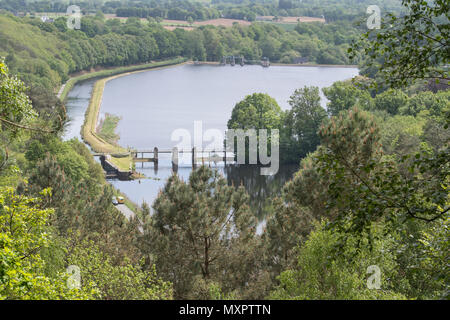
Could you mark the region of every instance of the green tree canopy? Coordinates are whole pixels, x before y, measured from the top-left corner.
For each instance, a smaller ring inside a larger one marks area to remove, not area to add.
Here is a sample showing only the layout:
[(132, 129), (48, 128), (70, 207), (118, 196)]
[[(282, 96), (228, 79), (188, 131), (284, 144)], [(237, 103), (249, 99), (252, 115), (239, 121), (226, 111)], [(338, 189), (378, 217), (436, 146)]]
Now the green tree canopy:
[(290, 98), (289, 102), (291, 109), (287, 111), (285, 119), (285, 126), (282, 132), (282, 150), (287, 150), (282, 152), (282, 157), (285, 151), (290, 157), (298, 159), (306, 156), (309, 152), (313, 152), (320, 142), (317, 132), (322, 122), (327, 116), (325, 109), (321, 106), (320, 102), (319, 87), (303, 87), (305, 88), (295, 90), (294, 94)]
[(372, 103), (372, 99), (369, 93), (365, 90), (361, 90), (354, 85), (351, 81), (337, 81), (330, 87), (321, 89), (329, 101), (327, 104), (327, 110), (328, 114), (332, 116), (337, 115), (343, 110), (347, 110), (357, 105), (362, 108), (366, 110), (370, 110)]
[[(44, 262), (40, 255), (40, 250), (49, 245), (51, 240), (49, 236), (47, 223), (53, 210), (40, 208), (40, 198), (30, 198), (15, 194), (13, 188), (1, 188), (0, 193), (0, 299), (86, 299), (92, 297), (93, 292), (88, 284), (83, 290), (69, 289), (66, 284), (67, 276), (61, 273), (54, 278), (50, 278), (44, 274)], [(51, 190), (44, 190), (42, 194), (47, 194)]]
[(246, 281), (245, 277), (240, 277), (238, 273), (253, 272), (245, 266), (246, 257), (252, 251), (251, 242), (255, 233), (255, 221), (248, 206), (248, 198), (243, 187), (235, 188), (227, 185), (226, 180), (216, 172), (203, 166), (191, 173), (188, 182), (183, 182), (176, 174), (170, 177), (153, 205), (155, 211), (150, 222), (145, 225), (143, 240), (145, 245), (144, 252), (151, 255), (159, 273), (165, 275), (166, 279), (173, 283), (175, 298), (181, 298), (194, 295), (191, 291), (195, 278), (199, 276), (204, 279), (218, 282), (226, 292), (231, 292), (230, 288), (243, 286)]
[(391, 87), (401, 87), (418, 79), (436, 79), (447, 83), (450, 77), (448, 69), (449, 57), (449, 44), (450, 32), (449, 23), (450, 3), (445, 0), (428, 1), (416, 0), (401, 0), (404, 8), (404, 14), (398, 17), (390, 13), (386, 15), (380, 29), (372, 29), (363, 35), (358, 45), (354, 46), (348, 50), (354, 58), (360, 48), (368, 59), (368, 65), (376, 65), (378, 73), (382, 80)]
[[(297, 265), (291, 269), (283, 272), (279, 277), (280, 284), (277, 289), (272, 292), (269, 298), (274, 299), (291, 299), (295, 300), (314, 299), (364, 300), (371, 299), (405, 299), (406, 297), (396, 291), (396, 284), (394, 280), (398, 276), (398, 266), (395, 260), (395, 256), (390, 249), (394, 248), (394, 239), (386, 237), (376, 242), (372, 251), (367, 245), (357, 250), (357, 239), (349, 239), (341, 251), (337, 254), (334, 247), (339, 241), (339, 235), (325, 228), (325, 223), (316, 224), (316, 230), (309, 235), (307, 240), (299, 249)], [(380, 289), (370, 289), (367, 285), (367, 281), (370, 274), (365, 273), (370, 265), (376, 265), (380, 270)]]
[(228, 128), (231, 129), (279, 129), (281, 122), (282, 111), (277, 102), (273, 98), (266, 94), (260, 93), (255, 93), (247, 96), (243, 100), (237, 103), (233, 109), (231, 117), (228, 123)]

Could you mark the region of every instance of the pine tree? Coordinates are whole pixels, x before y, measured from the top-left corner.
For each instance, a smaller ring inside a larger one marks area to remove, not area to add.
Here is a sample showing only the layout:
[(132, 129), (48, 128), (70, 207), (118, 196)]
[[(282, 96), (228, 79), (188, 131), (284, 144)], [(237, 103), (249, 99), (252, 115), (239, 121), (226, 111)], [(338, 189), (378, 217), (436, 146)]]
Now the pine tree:
[(252, 249), (250, 245), (255, 235), (255, 220), (248, 206), (248, 197), (243, 187), (236, 188), (227, 185), (226, 180), (216, 172), (206, 167), (202, 166), (191, 174), (188, 182), (184, 182), (175, 174), (169, 178), (165, 186), (153, 204), (154, 214), (151, 220), (144, 226), (143, 251), (152, 255), (152, 262), (156, 264), (159, 274), (163, 275), (174, 284), (175, 298), (187, 297), (193, 285), (195, 276), (200, 276), (206, 280), (214, 280), (222, 284), (221, 279), (228, 277), (229, 265), (238, 262), (242, 268), (245, 264), (247, 252)]

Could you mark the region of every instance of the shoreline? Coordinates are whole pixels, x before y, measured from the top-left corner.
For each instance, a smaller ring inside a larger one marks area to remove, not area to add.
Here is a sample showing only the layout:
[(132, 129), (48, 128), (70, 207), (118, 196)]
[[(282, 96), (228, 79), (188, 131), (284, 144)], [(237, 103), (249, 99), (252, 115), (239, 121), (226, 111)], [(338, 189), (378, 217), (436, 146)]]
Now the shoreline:
[(153, 69), (157, 67), (164, 66), (180, 64), (187, 63), (185, 58), (178, 57), (178, 58), (141, 64), (137, 64), (125, 66), (121, 66), (109, 68), (100, 68), (99, 70), (89, 71), (81, 71), (76, 73), (65, 82), (60, 88), (57, 95), (59, 99), (63, 101), (66, 100), (68, 94), (75, 84), (79, 82), (91, 79), (100, 78), (105, 78), (111, 76), (132, 72), (144, 71)]
[(357, 65), (346, 65), (326, 64), (293, 64), (275, 63), (270, 63), (271, 66), (281, 66), (300, 67), (317, 67), (336, 68), (359, 68), (359, 66)]
[[(300, 67), (316, 67), (337, 68), (359, 68), (359, 66), (357, 65), (347, 65), (325, 64), (295, 64), (277, 63), (273, 63), (271, 62), (269, 67), (272, 66), (279, 66)], [(223, 65), (219, 62), (207, 61), (202, 61), (196, 62), (192, 61), (188, 61), (184, 64), (197, 65), (206, 65), (219, 66)], [(255, 64), (245, 64), (248, 65), (257, 65)]]
[[(181, 65), (185, 63), (184, 60), (176, 59), (174, 60), (169, 60), (137, 67), (135, 67), (131, 70), (123, 71), (123, 68), (112, 72), (120, 72), (116, 74), (104, 77), (96, 81), (93, 87), (88, 107), (85, 114), (84, 122), (81, 128), (81, 136), (84, 142), (90, 146), (94, 152), (101, 153), (111, 153), (122, 154), (129, 153), (129, 150), (117, 145), (113, 145), (106, 141), (97, 134), (97, 124), (105, 85), (109, 81), (120, 77), (129, 75), (150, 70), (160, 69), (170, 67)], [(117, 166), (120, 170), (127, 171), (132, 171), (133, 165), (131, 156), (118, 158), (111, 157), (111, 162)], [(97, 77), (99, 77), (98, 73), (94, 73), (92, 74), (87, 74), (88, 76), (77, 77), (77, 79), (73, 81), (72, 86), (78, 82)]]

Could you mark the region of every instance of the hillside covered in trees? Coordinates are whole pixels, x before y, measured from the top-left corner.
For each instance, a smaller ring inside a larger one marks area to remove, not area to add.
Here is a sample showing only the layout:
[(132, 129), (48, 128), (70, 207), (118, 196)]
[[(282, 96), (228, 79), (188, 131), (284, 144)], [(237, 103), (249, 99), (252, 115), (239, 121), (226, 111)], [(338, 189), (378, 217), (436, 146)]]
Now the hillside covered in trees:
[(0, 18), (0, 55), (4, 57), (12, 73), (16, 74), (29, 88), (29, 95), (37, 107), (44, 107), (58, 103), (51, 97), (68, 78), (70, 74), (83, 71), (88, 71), (92, 68), (105, 68), (143, 63), (180, 56), (199, 61), (220, 61), (226, 55), (244, 56), (248, 60), (259, 60), (263, 57), (267, 57), (274, 62), (292, 63), (294, 58), (303, 57), (312, 63), (327, 64), (350, 64), (346, 51), (351, 41), (355, 39), (358, 32), (351, 22), (345, 22), (327, 25), (317, 24), (297, 25), (294, 31), (286, 31), (277, 25), (260, 23), (246, 27), (237, 25), (229, 28), (209, 26), (203, 26), (191, 31), (179, 29), (172, 31), (167, 30), (157, 23), (144, 23), (136, 18), (129, 18), (124, 24), (117, 19), (104, 19), (102, 15), (81, 18), (81, 30), (68, 30), (65, 17), (58, 18), (52, 23), (46, 23), (34, 18), (17, 18), (9, 14), (2, 14)]

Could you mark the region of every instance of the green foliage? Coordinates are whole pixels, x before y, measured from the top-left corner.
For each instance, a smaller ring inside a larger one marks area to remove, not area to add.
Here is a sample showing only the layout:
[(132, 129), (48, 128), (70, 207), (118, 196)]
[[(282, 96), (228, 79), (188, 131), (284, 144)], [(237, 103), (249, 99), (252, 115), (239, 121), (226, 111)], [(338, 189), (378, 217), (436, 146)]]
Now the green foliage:
[(31, 103), (25, 93), (25, 88), (23, 82), (14, 77), (9, 75), (9, 71), (3, 60), (0, 60), (0, 111), (1, 131), (16, 131), (18, 127), (14, 126), (21, 123), (25, 123), (36, 117), (36, 113), (32, 108)]
[(449, 293), (449, 285), (450, 281), (449, 277), (448, 262), (450, 248), (449, 231), (449, 224), (450, 218), (448, 217), (443, 221), (435, 224), (427, 230), (422, 232), (419, 242), (418, 250), (422, 253), (418, 260), (418, 264), (413, 267), (415, 272), (417, 272), (416, 279), (420, 279), (420, 283), (422, 286), (427, 287), (427, 291), (432, 293), (425, 298), (431, 298), (448, 299)]
[(367, 57), (369, 66), (376, 66), (378, 74), (382, 81), (392, 87), (402, 87), (418, 79), (433, 79), (447, 83), (449, 79), (448, 68), (449, 58), (448, 49), (450, 3), (444, 0), (432, 1), (410, 0), (402, 0), (402, 4), (405, 10), (403, 15), (387, 14), (380, 29), (372, 29), (363, 35), (359, 43), (349, 50), (353, 58), (358, 50), (362, 50)]
[[(40, 199), (24, 197), (15, 194), (12, 188), (1, 188), (0, 194), (0, 299), (83, 299), (90, 298), (93, 293), (89, 290), (68, 289), (65, 282), (68, 277), (58, 273), (53, 279), (44, 275), (44, 264), (39, 253), (41, 249), (49, 244), (49, 236), (47, 232), (47, 222), (53, 211), (40, 208)], [(49, 190), (44, 190), (42, 194), (46, 194)]]
[(280, 128), (282, 111), (277, 102), (267, 94), (259, 93), (255, 93), (247, 96), (243, 100), (236, 104), (233, 109), (231, 117), (227, 125), (229, 129), (245, 129), (243, 130), (252, 129), (276, 129)]
[(76, 183), (82, 180), (88, 179), (89, 174), (90, 176), (89, 167), (87, 161), (90, 161), (90, 156), (85, 153), (85, 158), (75, 149), (71, 146), (77, 143), (76, 141), (63, 142), (51, 135), (48, 139), (31, 140), (28, 150), (24, 155), (31, 164), (31, 165), (35, 166), (37, 162), (43, 160), (48, 154), (52, 154), (67, 176), (71, 178)]
[(329, 115), (334, 116), (338, 115), (342, 111), (352, 108), (356, 105), (365, 110), (371, 110), (373, 104), (372, 99), (370, 95), (366, 90), (362, 90), (349, 81), (336, 81), (332, 86), (327, 88), (323, 88), (322, 90), (326, 97), (329, 101), (327, 104), (327, 111)]
[(377, 110), (385, 111), (393, 115), (398, 114), (400, 109), (408, 109), (409, 99), (407, 95), (401, 91), (397, 90), (390, 89), (377, 95), (374, 100), (374, 108)]
[(119, 121), (120, 121), (120, 117), (115, 116), (107, 113), (104, 119), (102, 119), (97, 130), (98, 130), (98, 135), (104, 139), (108, 142), (112, 144), (116, 144), (119, 137), (115, 132), (115, 130)]
[[(271, 293), (269, 299), (292, 299), (296, 300), (311, 299), (336, 299), (340, 300), (375, 299), (406, 299), (401, 293), (396, 292), (395, 279), (398, 275), (398, 266), (395, 261), (395, 256), (391, 250), (395, 247), (393, 238), (387, 237), (375, 242), (371, 251), (367, 244), (356, 250), (357, 239), (349, 239), (338, 254), (333, 250), (339, 241), (339, 235), (325, 228), (325, 223), (316, 225), (316, 230), (309, 235), (307, 241), (299, 248), (298, 265), (294, 268), (283, 272), (279, 277), (280, 284), (276, 290)], [(369, 265), (377, 265), (381, 271), (381, 289), (370, 289), (366, 286), (369, 275), (365, 274)]]
[[(54, 118), (64, 119), (62, 104), (54, 95), (55, 89), (73, 73), (97, 67), (123, 67), (94, 74), (103, 75), (167, 63), (149, 61), (182, 56), (198, 60), (219, 61), (224, 55), (243, 55), (254, 62), (266, 56), (272, 61), (293, 62), (298, 56), (317, 63), (349, 63), (344, 50), (360, 30), (349, 22), (366, 9), (366, 1), (327, 1), (332, 9), (316, 8), (312, 0), (299, 3), (285, 1), (279, 4), (221, 4), (208, 8), (199, 4), (167, 4), (167, 8), (126, 8), (130, 17), (124, 24), (117, 19), (105, 20), (102, 14), (82, 17), (82, 30), (67, 30), (65, 17), (48, 24), (36, 19), (0, 15), (0, 55), (5, 56), (10, 70), (30, 87), (26, 90), (23, 83), (10, 75), (4, 63), (0, 61), (0, 112), (2, 135), (9, 144), (10, 163), (0, 173), (0, 186), (18, 185), (16, 192), (9, 188), (0, 188), (0, 299), (166, 299), (177, 298), (200, 299), (260, 299), (268, 296), (277, 299), (427, 299), (448, 298), (449, 126), (449, 92), (443, 83), (437, 86), (418, 84), (401, 92), (388, 86), (400, 86), (413, 79), (448, 78), (447, 63), (448, 5), (442, 1), (428, 3), (406, 0), (402, 4), (412, 9), (401, 18), (390, 17), (393, 27), (370, 31), (366, 36), (374, 41), (364, 48), (371, 56), (362, 72), (384, 82), (383, 93), (377, 95), (351, 81), (338, 82), (323, 90), (329, 101), (326, 112), (320, 105), (319, 89), (306, 87), (295, 91), (290, 100), (291, 110), (284, 113), (273, 99), (263, 94), (250, 95), (236, 105), (228, 123), (229, 128), (256, 129), (280, 129), (283, 161), (301, 162), (301, 169), (285, 186), (281, 195), (258, 206), (270, 213), (262, 236), (255, 234), (256, 223), (249, 206), (255, 206), (242, 187), (231, 186), (215, 172), (203, 167), (193, 172), (186, 183), (175, 175), (170, 177), (154, 204), (154, 214), (151, 218), (147, 207), (140, 219), (127, 219), (110, 203), (115, 191), (105, 183), (103, 172), (83, 143), (76, 140), (62, 142), (53, 134), (28, 132), (22, 136), (10, 135), (36, 118), (38, 112), (42, 123)], [(202, 20), (218, 15), (219, 11), (226, 17), (253, 20), (259, 15), (324, 15), (328, 23), (301, 23), (287, 27), (275, 21), (244, 26), (236, 24), (228, 28), (209, 26), (196, 27), (192, 30), (166, 31), (160, 23), (162, 17)], [(67, 263), (81, 267), (82, 288), (69, 291), (64, 273)], [(367, 289), (368, 265), (380, 266), (382, 279), (380, 290)], [(93, 75), (81, 75), (67, 84), (63, 97), (75, 82)], [(17, 10), (18, 4), (3, 0), (0, 5)], [(107, 1), (103, 7), (113, 13), (117, 8)], [(155, 17), (145, 23), (138, 19), (141, 15)], [(359, 78), (358, 82), (369, 83), (371, 79)], [(355, 52), (356, 61), (365, 59)], [(91, 12), (99, 11), (89, 2)], [(278, 275), (280, 285), (273, 290)]]
[(219, 283), (226, 294), (238, 288), (243, 288), (249, 274), (255, 271), (251, 269), (251, 262), (245, 267), (246, 260), (252, 255), (252, 243), (255, 231), (255, 221), (247, 204), (248, 198), (244, 191), (243, 187), (236, 189), (227, 185), (226, 180), (216, 172), (203, 166), (191, 173), (188, 182), (183, 182), (176, 174), (170, 177), (153, 205), (154, 213), (151, 220), (145, 225), (143, 238), (144, 252), (156, 266), (158, 273), (164, 275), (165, 279), (172, 282), (174, 286), (174, 297), (179, 298), (186, 298), (188, 294), (193, 295), (192, 290), (196, 276)]
[[(259, 147), (259, 129), (267, 130), (267, 151), (271, 153), (272, 135), (271, 129), (280, 129), (283, 113), (277, 102), (267, 94), (259, 93), (255, 93), (247, 96), (243, 100), (237, 103), (233, 109), (231, 117), (228, 122), (228, 129), (256, 130), (256, 132), (247, 132), (249, 136), (248, 140), (252, 139), (256, 133), (257, 142)], [(251, 146), (249, 141), (246, 140), (246, 157), (249, 157), (250, 148)], [(237, 150), (237, 141), (233, 141), (234, 145), (235, 150)]]
[(431, 115), (440, 115), (450, 104), (450, 95), (449, 91), (441, 91), (434, 95), (431, 91), (426, 91), (417, 93), (410, 98), (408, 103), (404, 106), (400, 107), (399, 111), (401, 114), (417, 116), (420, 112), (424, 110), (428, 110)]
[(113, 262), (111, 258), (92, 242), (85, 241), (77, 245), (67, 259), (71, 265), (75, 265), (80, 268), (82, 284), (89, 283), (97, 289), (95, 299), (114, 300), (148, 300), (171, 299), (172, 295), (172, 289), (170, 284), (159, 279), (156, 274), (155, 267), (147, 271), (142, 270), (142, 266), (132, 264), (126, 260), (119, 264)]
[(289, 192), (285, 187), (283, 197), (279, 198), (274, 201), (275, 207), (274, 213), (267, 218), (266, 231), (263, 235), (263, 240), (267, 250), (267, 259), (273, 275), (279, 275), (280, 272), (295, 265), (296, 252), (295, 248), (303, 243), (304, 239), (309, 233), (314, 220), (310, 210), (305, 206), (298, 205), (293, 201), (286, 201), (290, 195), (285, 194)]
[(287, 111), (284, 120), (284, 126), (282, 130), (282, 136), (281, 140), (282, 150), (282, 161), (294, 161), (304, 157), (309, 153), (314, 151), (319, 144), (319, 137), (317, 133), (321, 123), (326, 117), (326, 111), (320, 104), (320, 97), (318, 87), (303, 87), (305, 88), (295, 90), (294, 94), (290, 98), (289, 102), (291, 109)]
[(380, 140), (384, 153), (391, 155), (391, 154), (402, 155), (412, 152), (418, 152), (421, 145), (421, 138), (426, 121), (425, 117), (402, 116), (398, 115), (391, 117), (389, 117), (383, 121), (380, 127)]
[(25, 93), (25, 87), (22, 81), (21, 81), (14, 76), (10, 76), (8, 68), (5, 64), (3, 59), (0, 56), (0, 139), (1, 143), (0, 162), (0, 170), (4, 168), (9, 158), (8, 146), (13, 138), (17, 139), (18, 133), (20, 129), (29, 129), (28, 124), (37, 117), (37, 113), (33, 110), (30, 99), (28, 97)]
[[(316, 163), (319, 173), (329, 179), (327, 208), (337, 210), (337, 218), (332, 224), (343, 227), (342, 221), (350, 221), (347, 232), (360, 232), (368, 227), (369, 223), (384, 218), (395, 224), (410, 218), (428, 221), (432, 221), (443, 217), (448, 210), (448, 159), (446, 160), (448, 149), (443, 150), (435, 154), (427, 150), (415, 155), (410, 163), (411, 155), (404, 155), (398, 160), (398, 164), (390, 158), (382, 159), (377, 128), (363, 113), (353, 109), (323, 127), (320, 132), (323, 146), (318, 153)], [(402, 164), (408, 167), (408, 172), (404, 172), (399, 168)]]

